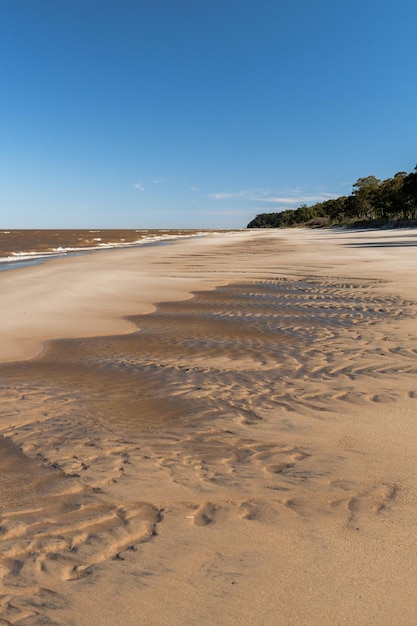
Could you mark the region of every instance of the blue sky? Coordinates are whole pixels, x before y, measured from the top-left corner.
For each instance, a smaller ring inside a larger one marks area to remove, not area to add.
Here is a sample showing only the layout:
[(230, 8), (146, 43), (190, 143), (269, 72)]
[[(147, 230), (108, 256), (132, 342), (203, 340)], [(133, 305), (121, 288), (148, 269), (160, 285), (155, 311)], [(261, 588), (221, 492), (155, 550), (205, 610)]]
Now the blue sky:
[(291, 208), (351, 192), (352, 184), (360, 177), (374, 175), (384, 180), (399, 171), (412, 171), (417, 162), (417, 110), (416, 43), (417, 3), (413, 0), (382, 3), (375, 0), (170, 0), (137, 1), (116, 0), (0, 0), (0, 228), (114, 228), (241, 228), (258, 213)]

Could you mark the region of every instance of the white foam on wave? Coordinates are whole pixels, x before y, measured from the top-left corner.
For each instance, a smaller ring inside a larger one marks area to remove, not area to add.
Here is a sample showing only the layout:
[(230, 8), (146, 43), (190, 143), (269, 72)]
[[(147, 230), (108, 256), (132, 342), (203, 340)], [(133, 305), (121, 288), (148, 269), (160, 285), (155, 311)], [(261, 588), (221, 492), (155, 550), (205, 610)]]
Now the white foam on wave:
[(204, 231), (193, 232), (192, 234), (171, 234), (165, 230), (160, 234), (146, 235), (137, 240), (126, 242), (127, 241), (111, 242), (102, 242), (100, 237), (93, 239), (98, 242), (96, 246), (72, 247), (63, 247), (59, 246), (48, 251), (34, 251), (14, 252), (5, 257), (0, 257), (0, 264), (13, 264), (14, 262), (46, 260), (55, 257), (59, 257), (77, 253), (87, 252), (97, 250), (136, 247), (151, 243), (156, 243), (160, 241), (173, 240), (181, 238), (189, 238), (203, 235)]

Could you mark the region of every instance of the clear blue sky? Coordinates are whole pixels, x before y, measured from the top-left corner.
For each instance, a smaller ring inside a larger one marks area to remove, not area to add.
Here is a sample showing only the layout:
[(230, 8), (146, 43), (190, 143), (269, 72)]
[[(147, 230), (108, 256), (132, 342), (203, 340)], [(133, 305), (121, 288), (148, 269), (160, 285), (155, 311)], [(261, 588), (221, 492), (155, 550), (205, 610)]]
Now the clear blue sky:
[(416, 37), (417, 3), (413, 0), (384, 3), (374, 0), (105, 0), (0, 0), (0, 228), (118, 227), (139, 228), (242, 228), (258, 213), (311, 204), (323, 198), (348, 194), (358, 177), (373, 175), (385, 179), (400, 171), (412, 171), (417, 162), (417, 42)]

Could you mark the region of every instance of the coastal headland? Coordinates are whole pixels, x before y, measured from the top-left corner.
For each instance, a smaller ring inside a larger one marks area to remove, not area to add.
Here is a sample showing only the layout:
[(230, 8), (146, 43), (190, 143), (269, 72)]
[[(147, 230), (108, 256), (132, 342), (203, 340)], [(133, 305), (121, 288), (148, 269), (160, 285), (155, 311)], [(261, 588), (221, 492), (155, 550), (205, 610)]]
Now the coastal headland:
[(414, 625), (417, 619), (415, 503), (416, 499), (417, 377), (417, 230), (354, 231), (293, 229), (231, 232), (184, 239), (164, 245), (93, 252), (0, 273), (0, 624), (137, 625), (187, 626), (236, 625)]

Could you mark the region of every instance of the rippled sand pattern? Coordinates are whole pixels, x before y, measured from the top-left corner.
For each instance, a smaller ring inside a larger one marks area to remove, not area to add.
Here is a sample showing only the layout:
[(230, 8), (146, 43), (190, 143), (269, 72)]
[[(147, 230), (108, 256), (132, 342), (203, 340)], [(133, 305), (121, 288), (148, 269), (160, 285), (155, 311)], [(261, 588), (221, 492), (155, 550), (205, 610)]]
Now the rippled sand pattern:
[[(379, 294), (377, 282), (300, 277), (222, 287), (181, 302), (159, 304), (155, 313), (131, 318), (140, 330), (132, 335), (49, 342), (41, 357), (28, 362), (0, 365), (3, 463), (0, 477), (1, 497), (0, 543), (2, 571), (2, 623), (59, 623), (59, 609), (66, 606), (60, 585), (92, 575), (101, 563), (117, 567), (147, 541), (158, 541), (158, 529), (170, 515), (184, 524), (203, 527), (235, 518), (237, 524), (252, 522), (274, 524), (297, 517), (308, 520), (320, 516), (352, 529), (370, 516), (390, 507), (400, 486), (367, 481), (362, 461), (348, 438), (325, 444), (323, 429), (349, 410), (355, 420), (359, 408), (370, 403), (395, 403), (398, 394), (390, 390), (390, 375), (417, 374), (417, 344), (400, 345), (395, 338), (395, 320), (416, 315), (413, 303)], [(411, 398), (417, 396), (417, 386), (403, 390)]]

